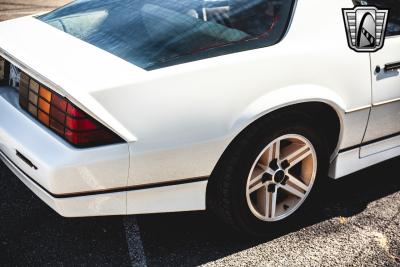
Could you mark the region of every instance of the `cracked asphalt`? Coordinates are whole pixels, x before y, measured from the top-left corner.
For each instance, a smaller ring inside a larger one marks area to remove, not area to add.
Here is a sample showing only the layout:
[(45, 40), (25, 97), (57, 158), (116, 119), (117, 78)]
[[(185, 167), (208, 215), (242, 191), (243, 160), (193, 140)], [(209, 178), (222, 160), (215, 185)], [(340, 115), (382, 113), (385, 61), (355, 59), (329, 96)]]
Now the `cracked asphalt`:
[[(241, 236), (215, 221), (205, 212), (177, 213), (122, 217), (123, 216), (87, 218), (64, 218), (58, 215), (35, 196), (0, 162), (0, 266), (137, 266), (141, 265), (154, 266), (195, 266), (199, 265), (212, 266), (400, 266), (400, 179), (397, 168), (400, 164), (400, 158), (396, 158), (339, 180), (329, 180), (326, 192), (321, 198), (304, 216), (297, 226), (271, 238), (256, 240)], [(51, 9), (68, 1), (12, 0), (14, 1), (0, 1), (0, 20)]]

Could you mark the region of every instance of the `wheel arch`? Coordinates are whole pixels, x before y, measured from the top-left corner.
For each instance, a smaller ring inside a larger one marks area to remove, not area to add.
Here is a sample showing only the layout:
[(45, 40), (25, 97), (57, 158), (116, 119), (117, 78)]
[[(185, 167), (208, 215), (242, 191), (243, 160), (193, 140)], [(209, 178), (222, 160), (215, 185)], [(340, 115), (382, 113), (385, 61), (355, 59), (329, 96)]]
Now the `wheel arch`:
[[(331, 155), (331, 159), (336, 155), (340, 143), (342, 139), (345, 112), (344, 101), (335, 93), (332, 90), (317, 86), (305, 86), (284, 88), (265, 95), (252, 103), (247, 108), (232, 124), (232, 131), (235, 132), (224, 151), (217, 162), (211, 174), (207, 188), (206, 195), (207, 200), (213, 178), (220, 166), (235, 143), (244, 133), (248, 128), (269, 116), (278, 112), (289, 111), (297, 111), (311, 115), (310, 117), (314, 118), (316, 124), (321, 124), (321, 128), (324, 133), (328, 135), (329, 148)], [(319, 116), (312, 116), (317, 113)]]
[[(334, 153), (341, 141), (343, 132), (345, 112), (345, 101), (337, 94), (332, 90), (325, 87), (314, 85), (299, 85), (297, 86), (291, 86), (276, 90), (266, 94), (253, 102), (231, 123), (231, 132), (234, 133), (226, 149), (249, 127), (253, 124), (274, 113), (284, 111), (299, 111), (307, 114), (314, 118), (317, 122), (321, 122), (325, 126), (329, 127), (327, 128), (335, 131), (336, 141), (330, 153)], [(333, 130), (330, 126), (331, 122), (336, 125)], [(325, 115), (329, 119), (324, 119)]]

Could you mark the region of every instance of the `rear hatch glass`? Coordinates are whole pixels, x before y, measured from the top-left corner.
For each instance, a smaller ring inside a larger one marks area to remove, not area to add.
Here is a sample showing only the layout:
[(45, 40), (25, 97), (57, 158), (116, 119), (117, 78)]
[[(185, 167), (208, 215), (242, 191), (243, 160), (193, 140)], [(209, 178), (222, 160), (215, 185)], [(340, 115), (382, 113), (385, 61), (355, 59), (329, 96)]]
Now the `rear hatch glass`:
[(80, 39), (107, 51), (143, 69), (150, 70), (202, 59), (276, 44), (283, 36), (290, 20), (294, 0), (157, 0), (78, 0), (66, 6), (47, 14), (38, 17), (38, 19)]

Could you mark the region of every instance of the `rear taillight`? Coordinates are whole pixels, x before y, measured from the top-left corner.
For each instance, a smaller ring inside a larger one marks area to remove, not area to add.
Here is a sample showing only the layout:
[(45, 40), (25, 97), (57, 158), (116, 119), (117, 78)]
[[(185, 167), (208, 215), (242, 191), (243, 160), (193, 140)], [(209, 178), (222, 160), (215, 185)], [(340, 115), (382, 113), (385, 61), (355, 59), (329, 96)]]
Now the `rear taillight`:
[(66, 98), (62, 97), (33, 79), (31, 79), (26, 73), (21, 73), (20, 84), (20, 91), (19, 102), (21, 107), (28, 112), (43, 124), (62, 137), (74, 146), (81, 147), (91, 147), (101, 145), (111, 144), (123, 142), (122, 139), (110, 130), (92, 118), (73, 104)]
[(0, 85), (4, 85), (4, 84), (8, 83), (8, 82), (9, 76), (8, 78), (9, 72), (9, 64), (5, 59), (0, 56)]

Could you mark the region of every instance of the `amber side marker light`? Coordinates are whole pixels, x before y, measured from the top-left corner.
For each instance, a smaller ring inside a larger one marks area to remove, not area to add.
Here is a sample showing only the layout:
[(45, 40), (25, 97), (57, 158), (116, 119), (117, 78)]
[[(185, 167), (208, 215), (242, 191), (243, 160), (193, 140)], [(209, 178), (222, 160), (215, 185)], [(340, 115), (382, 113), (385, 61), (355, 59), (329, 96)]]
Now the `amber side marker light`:
[(103, 145), (119, 143), (124, 142), (121, 138), (103, 125), (98, 122), (73, 104), (66, 98), (59, 95), (28, 76), (27, 74), (21, 72), (19, 102), (21, 107), (43, 124), (62, 137), (71, 144), (77, 147), (91, 147)]

